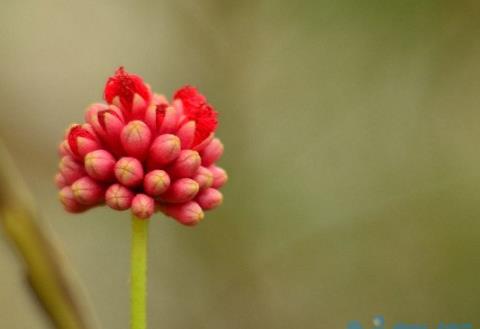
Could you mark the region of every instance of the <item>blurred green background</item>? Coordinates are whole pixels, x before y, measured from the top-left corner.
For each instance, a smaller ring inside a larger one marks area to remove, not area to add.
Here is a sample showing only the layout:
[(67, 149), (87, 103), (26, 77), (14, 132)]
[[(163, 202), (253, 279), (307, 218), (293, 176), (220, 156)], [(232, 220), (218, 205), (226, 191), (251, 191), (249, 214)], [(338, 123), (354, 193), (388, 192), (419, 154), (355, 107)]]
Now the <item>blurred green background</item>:
[[(229, 172), (224, 205), (193, 230), (157, 215), (151, 223), (149, 301), (150, 328), (344, 328), (350, 320), (359, 320), (369, 329), (373, 314), (384, 314), (388, 328), (395, 322), (425, 323), (433, 326), (440, 321), (480, 323), (480, 287), (480, 150), (480, 2), (472, 0), (446, 1), (325, 0), (297, 1), (272, 0), (222, 1), (118, 1), (2, 0), (0, 12), (0, 137), (4, 139), (34, 195), (45, 221), (80, 278), (103, 328), (127, 328), (129, 320), (128, 289), (130, 224), (128, 214), (99, 209), (75, 216), (63, 213), (52, 179), (57, 167), (56, 147), (69, 123), (82, 121), (85, 106), (101, 99), (105, 79), (120, 65), (143, 76), (155, 90), (169, 95), (186, 82), (200, 88), (219, 111), (221, 123), (218, 134), (227, 148), (221, 163)], [(45, 329), (49, 326), (27, 292), (17, 260), (2, 236), (0, 240), (0, 327), (12, 329)]]

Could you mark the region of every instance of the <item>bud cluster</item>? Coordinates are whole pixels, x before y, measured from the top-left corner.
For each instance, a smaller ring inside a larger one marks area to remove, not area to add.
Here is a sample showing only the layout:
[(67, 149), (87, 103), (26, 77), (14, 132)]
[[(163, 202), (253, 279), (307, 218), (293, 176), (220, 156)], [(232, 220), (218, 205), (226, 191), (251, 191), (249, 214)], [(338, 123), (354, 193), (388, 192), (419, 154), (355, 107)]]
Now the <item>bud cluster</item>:
[(160, 211), (186, 225), (194, 225), (204, 217), (204, 210), (213, 209), (222, 203), (223, 197), (219, 189), (227, 180), (227, 173), (216, 164), (223, 152), (223, 145), (214, 134), (218, 124), (217, 114), (204, 96), (191, 86), (186, 86), (175, 92), (173, 101), (169, 102), (164, 96), (152, 93), (149, 86), (139, 76), (127, 73), (121, 66), (106, 83), (104, 97), (107, 104), (96, 103), (88, 107), (85, 114), (85, 123), (71, 125), (67, 130), (64, 139), (59, 147), (60, 160), (59, 171), (55, 177), (56, 184), (60, 190), (59, 195), (64, 208), (69, 212), (78, 213), (98, 205), (105, 204), (115, 210), (131, 209), (132, 213), (139, 218), (149, 219), (155, 211)]

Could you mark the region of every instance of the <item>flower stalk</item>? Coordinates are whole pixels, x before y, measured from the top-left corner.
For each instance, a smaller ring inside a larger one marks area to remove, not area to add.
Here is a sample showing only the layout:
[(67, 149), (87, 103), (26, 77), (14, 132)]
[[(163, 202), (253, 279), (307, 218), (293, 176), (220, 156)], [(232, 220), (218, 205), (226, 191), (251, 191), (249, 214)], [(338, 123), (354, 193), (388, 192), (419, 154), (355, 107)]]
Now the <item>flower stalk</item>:
[(148, 245), (148, 226), (149, 220), (142, 219), (134, 215), (132, 217), (132, 230), (131, 253), (131, 320), (131, 329), (147, 329), (147, 267)]

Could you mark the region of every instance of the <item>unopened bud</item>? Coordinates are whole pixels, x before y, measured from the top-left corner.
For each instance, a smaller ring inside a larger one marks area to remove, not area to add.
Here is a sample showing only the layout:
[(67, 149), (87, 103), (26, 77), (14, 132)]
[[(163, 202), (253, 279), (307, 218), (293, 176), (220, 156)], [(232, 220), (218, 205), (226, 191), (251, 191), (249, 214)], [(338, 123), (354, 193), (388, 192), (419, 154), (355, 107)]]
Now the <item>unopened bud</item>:
[(224, 146), (218, 138), (214, 138), (203, 150), (201, 154), (202, 156), (202, 165), (206, 166), (207, 167), (211, 165), (217, 161), (222, 155), (224, 150)]
[(101, 185), (98, 184), (95, 180), (88, 176), (86, 176), (79, 179), (72, 184), (71, 188), (76, 201), (81, 204), (86, 205), (94, 205), (100, 203), (102, 200), (104, 195), (104, 191)]
[(71, 184), (78, 179), (86, 175), (86, 173), (83, 166), (78, 162), (71, 156), (68, 155), (61, 158), (59, 165), (60, 172), (63, 176), (67, 185)]
[(131, 209), (132, 209), (132, 213), (137, 217), (143, 219), (147, 219), (151, 217), (154, 212), (155, 208), (154, 200), (151, 197), (144, 194), (137, 194), (133, 199)]
[(181, 178), (171, 184), (168, 190), (163, 194), (160, 197), (161, 200), (166, 202), (173, 203), (181, 203), (192, 200), (199, 191), (199, 186), (197, 182), (189, 178)]
[(97, 150), (87, 154), (85, 157), (85, 169), (89, 176), (98, 180), (105, 181), (111, 181), (114, 177), (114, 167), (116, 162), (114, 157), (108, 152), (104, 150)]
[(221, 187), (227, 182), (228, 178), (228, 176), (226, 172), (223, 168), (213, 165), (208, 168), (213, 175), (213, 179), (212, 188), (216, 188), (217, 189)]
[(149, 156), (149, 162), (153, 165), (165, 165), (173, 161), (179, 156), (180, 152), (180, 142), (179, 138), (174, 135), (169, 134), (165, 134), (157, 137), (153, 142), (150, 149)]
[(106, 204), (113, 209), (118, 210), (125, 210), (130, 208), (134, 197), (134, 193), (126, 187), (122, 185), (118, 184), (112, 184), (107, 190), (105, 194)]
[(88, 209), (88, 207), (77, 202), (75, 198), (72, 189), (68, 186), (64, 186), (59, 192), (59, 198), (64, 207), (66, 211), (73, 213), (79, 213), (84, 211)]
[(213, 175), (211, 171), (206, 168), (202, 166), (200, 166), (197, 171), (193, 179), (199, 184), (200, 190), (208, 188), (212, 185), (213, 181)]
[(181, 141), (181, 147), (182, 149), (186, 149), (190, 148), (194, 140), (196, 127), (195, 121), (189, 121), (185, 123), (178, 129), (177, 134)]
[(156, 197), (163, 193), (169, 188), (170, 184), (170, 178), (166, 172), (162, 170), (153, 170), (146, 174), (144, 180), (144, 189), (147, 194), (151, 196)]
[(123, 129), (120, 136), (122, 145), (127, 155), (134, 157), (138, 159), (143, 160), (146, 156), (149, 149), (152, 136), (151, 132), (147, 125), (143, 121), (135, 120), (128, 123)]
[(208, 188), (200, 192), (195, 199), (200, 206), (205, 210), (209, 210), (215, 208), (220, 205), (223, 201), (223, 196), (221, 192), (216, 189), (212, 188)]
[(200, 166), (201, 161), (200, 156), (197, 151), (189, 150), (182, 150), (177, 158), (169, 168), (168, 172), (169, 172), (171, 176), (176, 177), (187, 177), (189, 178), (194, 176)]
[(176, 205), (166, 205), (161, 207), (162, 211), (167, 215), (175, 219), (179, 222), (183, 224), (188, 226), (192, 226), (196, 224), (203, 219), (204, 215), (203, 211), (199, 205), (195, 201), (191, 201), (182, 204)]
[(117, 161), (114, 168), (115, 176), (120, 183), (128, 187), (134, 187), (140, 185), (143, 179), (144, 173), (143, 168), (141, 163), (138, 159), (131, 157), (123, 157)]

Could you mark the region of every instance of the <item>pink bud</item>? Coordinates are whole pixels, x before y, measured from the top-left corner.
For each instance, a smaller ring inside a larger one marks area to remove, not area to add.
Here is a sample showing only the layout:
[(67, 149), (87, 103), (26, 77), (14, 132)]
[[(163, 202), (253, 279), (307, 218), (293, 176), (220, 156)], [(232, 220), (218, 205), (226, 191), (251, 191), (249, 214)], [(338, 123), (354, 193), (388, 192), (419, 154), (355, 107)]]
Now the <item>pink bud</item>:
[(64, 186), (59, 192), (59, 198), (64, 207), (66, 211), (73, 213), (79, 213), (84, 211), (88, 209), (88, 207), (84, 205), (78, 203), (75, 198), (72, 189), (68, 186)]
[(155, 208), (155, 204), (153, 198), (144, 194), (137, 194), (133, 199), (131, 209), (132, 209), (132, 213), (137, 217), (143, 219), (147, 219), (151, 217), (154, 212)]
[(141, 163), (138, 159), (130, 157), (124, 157), (117, 161), (114, 168), (115, 176), (120, 183), (128, 187), (134, 187), (140, 185), (143, 179), (144, 173), (143, 168)]
[(177, 122), (177, 115), (176, 111), (174, 107), (168, 105), (168, 103), (161, 103), (157, 105), (151, 105), (147, 110), (145, 117), (145, 121), (150, 128), (154, 133), (161, 134), (171, 133), (176, 130)]
[(63, 140), (60, 144), (58, 148), (58, 154), (62, 157), (68, 155), (72, 155), (72, 153), (68, 145), (68, 141), (67, 140)]
[(107, 110), (109, 106), (101, 103), (94, 103), (87, 107), (85, 111), (85, 121), (90, 124), (95, 128), (96, 125), (98, 125), (98, 113), (101, 111)]
[(188, 121), (185, 123), (178, 129), (177, 134), (181, 141), (181, 145), (182, 149), (186, 149), (190, 148), (194, 140), (195, 134), (196, 125), (194, 121)]
[(136, 158), (142, 160), (145, 158), (149, 149), (152, 136), (151, 132), (147, 125), (143, 121), (135, 120), (128, 123), (123, 129), (121, 133), (121, 141), (124, 149), (128, 155)]
[(174, 177), (193, 177), (197, 171), (200, 166), (201, 161), (200, 156), (197, 151), (189, 150), (182, 150), (177, 158), (170, 167), (169, 170), (170, 175)]
[(223, 200), (223, 196), (221, 192), (216, 189), (212, 188), (208, 188), (200, 192), (195, 199), (201, 207), (205, 210), (209, 210), (215, 208), (221, 204)]
[(90, 127), (85, 125), (83, 126), (77, 125), (73, 125), (69, 130), (67, 138), (70, 150), (75, 156), (81, 159), (88, 153), (95, 150), (100, 148), (100, 145), (95, 135), (90, 131)]
[(211, 165), (217, 161), (222, 155), (224, 150), (224, 146), (218, 138), (214, 138), (203, 150), (201, 154), (202, 158), (202, 165), (206, 166), (207, 167)]
[(199, 184), (200, 190), (208, 188), (212, 185), (213, 181), (213, 175), (211, 171), (206, 168), (202, 166), (200, 166), (197, 171), (193, 179)]
[(86, 172), (93, 178), (103, 181), (111, 181), (114, 177), (114, 168), (116, 160), (110, 153), (104, 150), (97, 150), (87, 154), (85, 157), (85, 164), (84, 164)]
[(132, 102), (132, 115), (131, 119), (138, 119), (142, 120), (144, 119), (146, 110), (148, 106), (148, 102), (137, 93), (135, 93)]
[(153, 170), (145, 175), (144, 184), (144, 191), (149, 195), (154, 197), (158, 196), (163, 193), (167, 190), (170, 184), (170, 178), (166, 172), (162, 170)]
[(122, 154), (122, 148), (119, 137), (124, 125), (124, 120), (121, 112), (115, 105), (106, 106), (102, 104), (94, 104), (87, 110), (86, 119), (91, 125), (96, 134), (103, 140), (103, 142), (109, 146), (114, 154), (118, 155)]
[[(178, 120), (178, 115), (175, 108), (173, 106), (169, 106), (165, 109), (165, 113), (162, 122), (162, 124), (157, 126), (158, 132), (158, 133), (162, 134), (171, 133), (176, 129)], [(158, 123), (158, 118), (157, 121)]]
[(208, 168), (211, 172), (213, 175), (213, 179), (212, 188), (216, 188), (217, 189), (221, 187), (227, 182), (228, 178), (228, 176), (225, 170), (217, 166), (213, 165)]
[(68, 185), (65, 178), (61, 173), (57, 173), (54, 178), (55, 185), (60, 189)]
[(175, 219), (179, 222), (183, 224), (188, 226), (192, 226), (196, 224), (204, 218), (204, 214), (200, 206), (194, 200), (189, 202), (177, 205), (165, 205), (161, 207), (162, 211), (167, 215)]
[(85, 171), (81, 163), (74, 160), (72, 156), (67, 155), (67, 156), (62, 157), (59, 164), (59, 168), (60, 172), (64, 178), (67, 185), (71, 184), (78, 179), (86, 175)]
[(103, 190), (102, 186), (98, 184), (95, 180), (87, 176), (86, 176), (79, 179), (72, 184), (71, 188), (76, 201), (81, 204), (86, 205), (94, 205), (101, 202), (104, 196)]
[(172, 183), (166, 192), (160, 196), (160, 199), (165, 202), (174, 203), (182, 203), (193, 199), (199, 190), (199, 186), (197, 182), (189, 178), (182, 178)]
[(113, 209), (118, 210), (125, 210), (131, 207), (132, 201), (134, 197), (134, 193), (127, 188), (119, 184), (112, 184), (107, 190), (105, 194), (106, 204)]
[(149, 156), (149, 163), (154, 166), (160, 166), (165, 165), (171, 162), (177, 158), (180, 153), (180, 141), (178, 137), (174, 135), (169, 134), (165, 134), (159, 136), (154, 140), (150, 149)]

